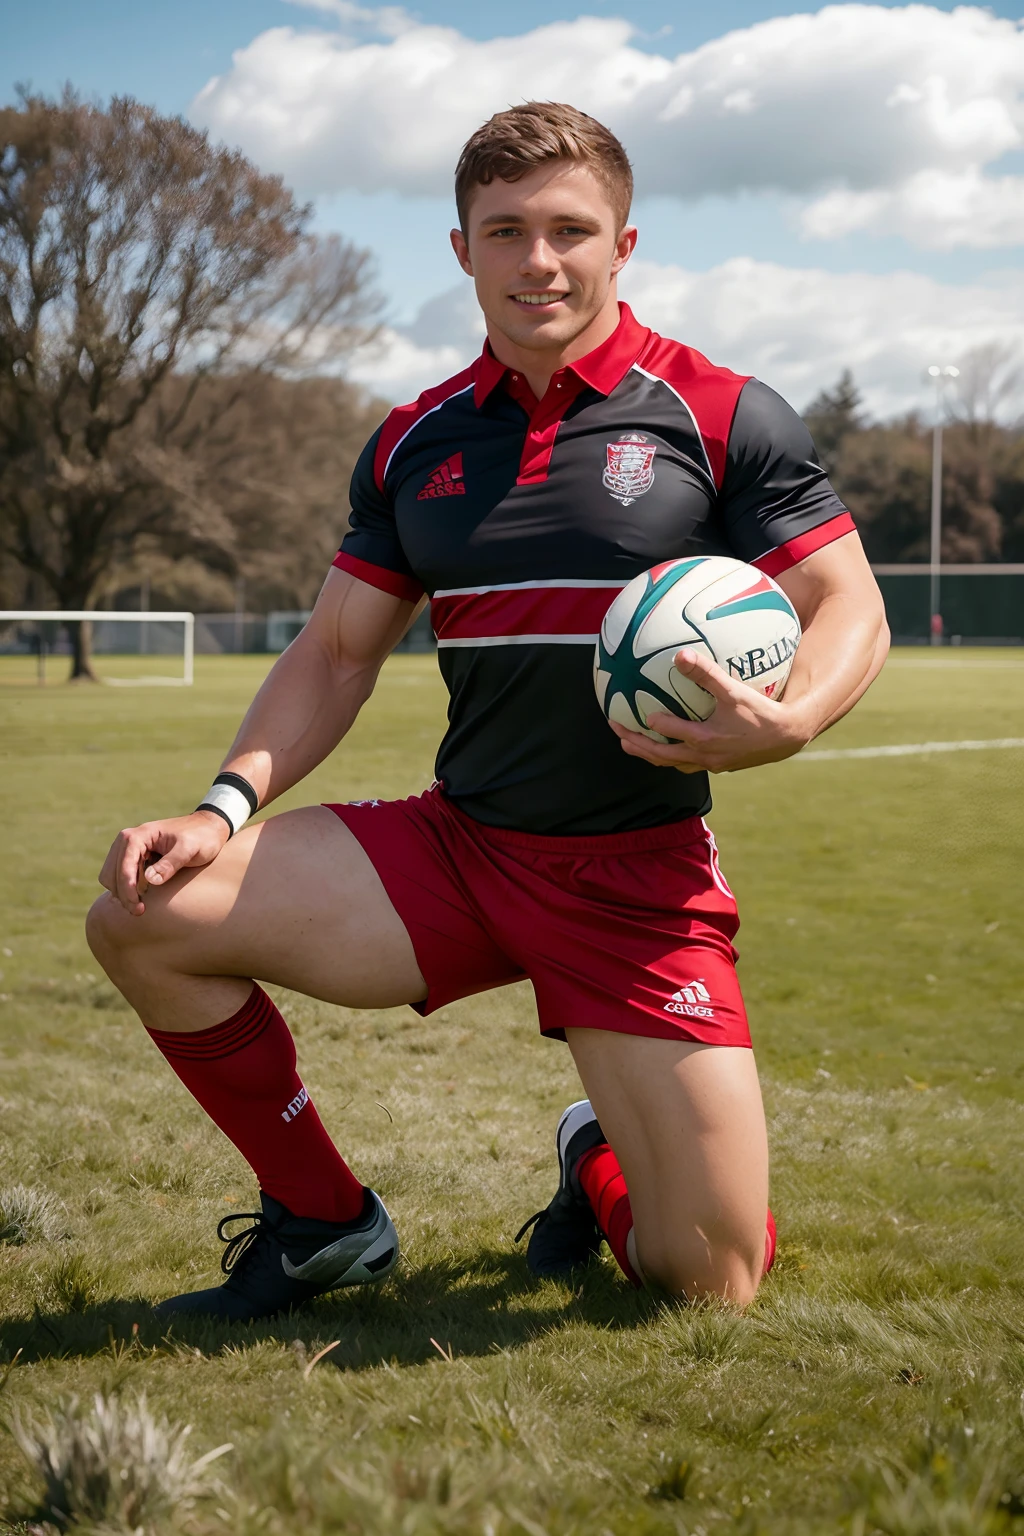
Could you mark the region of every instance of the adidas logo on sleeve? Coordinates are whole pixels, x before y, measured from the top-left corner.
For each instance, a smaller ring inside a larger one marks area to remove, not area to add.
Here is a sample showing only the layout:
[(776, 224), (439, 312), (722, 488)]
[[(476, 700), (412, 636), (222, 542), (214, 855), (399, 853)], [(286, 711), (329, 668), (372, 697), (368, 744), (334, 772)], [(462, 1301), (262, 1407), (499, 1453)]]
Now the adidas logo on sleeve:
[(463, 456), (461, 451), (452, 455), (432, 472), (427, 481), (418, 493), (417, 500), (430, 499), (443, 496), (466, 494), (466, 489), (463, 468)]

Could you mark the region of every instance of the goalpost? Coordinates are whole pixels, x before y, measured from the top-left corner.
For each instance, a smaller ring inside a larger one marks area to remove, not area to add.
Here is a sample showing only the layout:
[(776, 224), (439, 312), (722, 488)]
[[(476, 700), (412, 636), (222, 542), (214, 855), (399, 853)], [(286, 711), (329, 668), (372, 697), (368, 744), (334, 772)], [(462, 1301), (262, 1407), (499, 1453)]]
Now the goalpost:
[[(41, 667), (44, 659), (42, 624), (75, 621), (98, 623), (174, 623), (183, 625), (183, 668), (180, 676), (150, 675), (131, 678), (104, 677), (102, 681), (113, 686), (192, 686), (194, 679), (194, 613), (188, 612), (86, 610), (0, 610), (0, 625), (9, 622), (33, 622), (39, 626)], [(145, 645), (140, 645), (140, 655), (148, 650)]]

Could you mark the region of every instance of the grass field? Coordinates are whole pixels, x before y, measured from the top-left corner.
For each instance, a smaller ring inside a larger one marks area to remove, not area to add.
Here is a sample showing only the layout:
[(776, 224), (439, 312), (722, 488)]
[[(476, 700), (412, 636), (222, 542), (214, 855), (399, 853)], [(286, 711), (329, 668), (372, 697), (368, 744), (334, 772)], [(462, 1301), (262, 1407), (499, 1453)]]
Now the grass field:
[[(19, 663), (0, 661), (0, 782), (4, 814), (0, 890), (0, 1207), (0, 1246), (0, 1417), (32, 1419), (74, 1395), (87, 1415), (95, 1393), (193, 1427), (189, 1456), (232, 1445), (208, 1470), (206, 1496), (161, 1509), (155, 1496), (122, 1519), (151, 1531), (517, 1536), (845, 1532), (937, 1536), (1024, 1530), (1024, 1123), (1023, 750), (793, 762), (717, 781), (713, 822), (744, 917), (741, 968), (769, 1110), (780, 1260), (748, 1313), (668, 1307), (629, 1290), (608, 1259), (573, 1287), (532, 1281), (511, 1236), (553, 1190), (553, 1124), (578, 1087), (566, 1048), (538, 1039), (528, 984), (453, 1006), (424, 1022), (409, 1010), (352, 1012), (283, 995), (307, 1082), (347, 1158), (387, 1199), (406, 1254), (399, 1274), (377, 1291), (341, 1293), (284, 1322), (237, 1328), (178, 1323), (169, 1335), (147, 1318), (147, 1301), (213, 1278), (218, 1217), (253, 1205), (252, 1177), (172, 1076), (86, 952), (81, 927), (103, 853), (119, 825), (190, 808), (209, 781), (266, 661), (199, 658), (195, 689), (34, 688)], [(899, 652), (869, 697), (820, 747), (1024, 737), (1024, 656), (1017, 652)], [(445, 704), (431, 657), (393, 659), (351, 738), (287, 803), (414, 793), (428, 782)], [(0, 1529), (29, 1530), (43, 1486), (11, 1435), (0, 1433)], [(132, 1463), (116, 1486), (134, 1490), (144, 1473)]]

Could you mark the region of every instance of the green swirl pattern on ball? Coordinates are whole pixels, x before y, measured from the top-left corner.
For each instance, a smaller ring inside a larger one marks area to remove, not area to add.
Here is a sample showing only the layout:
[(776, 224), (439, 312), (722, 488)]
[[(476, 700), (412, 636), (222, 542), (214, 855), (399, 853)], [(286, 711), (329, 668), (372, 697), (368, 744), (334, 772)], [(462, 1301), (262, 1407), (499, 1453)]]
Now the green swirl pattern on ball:
[(648, 572), (644, 594), (637, 606), (616, 649), (612, 652), (606, 648), (603, 626), (598, 641), (599, 669), (609, 674), (610, 679), (605, 696), (605, 714), (617, 692), (623, 695), (637, 720), (646, 725), (646, 718), (636, 706), (636, 692), (640, 689), (661, 702), (669, 712), (687, 719), (693, 718), (677, 696), (666, 691), (640, 671), (643, 662), (658, 652), (650, 652), (638, 657), (634, 654), (633, 642), (643, 623), (659, 602), (683, 576), (702, 562), (699, 557), (679, 563), (655, 580)]

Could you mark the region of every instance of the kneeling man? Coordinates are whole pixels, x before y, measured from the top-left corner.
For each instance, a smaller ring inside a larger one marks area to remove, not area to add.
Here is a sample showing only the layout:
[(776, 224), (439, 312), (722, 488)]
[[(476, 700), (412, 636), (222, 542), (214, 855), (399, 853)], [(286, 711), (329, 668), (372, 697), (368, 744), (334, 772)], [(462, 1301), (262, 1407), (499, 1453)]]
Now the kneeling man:
[[(531, 103), (494, 116), (465, 145), (455, 177), (460, 226), (450, 239), (485, 314), (488, 341), (471, 367), (390, 414), (365, 448), (352, 478), (350, 527), (307, 626), (271, 670), (199, 810), (122, 831), (109, 853), (87, 931), (95, 954), (179, 1077), (252, 1166), (262, 1191), (257, 1225), (227, 1241), (224, 1285), (166, 1300), (157, 1310), (251, 1320), (335, 1288), (384, 1278), (397, 1262), (398, 1241), (388, 1213), (335, 1149), (298, 1075), (292, 1035), (260, 980), (353, 1008), (411, 1004), (422, 1012), (526, 976), (533, 982), (542, 1033), (568, 1041), (587, 1097), (567, 1109), (557, 1129), (558, 1190), (533, 1225), (527, 1258), (535, 1274), (569, 1273), (607, 1242), (627, 1277), (682, 1296), (750, 1301), (774, 1254), (764, 1113), (735, 963), (736, 907), (707, 825), (708, 775), (786, 759), (845, 714), (880, 670), (888, 642), (881, 600), (850, 517), (829, 485), (801, 420), (773, 391), (649, 330), (617, 301), (616, 282), (634, 247), (629, 159), (613, 134), (570, 106)], [(668, 746), (607, 723), (594, 701), (590, 659), (602, 616), (618, 589), (655, 563), (695, 554), (735, 555), (777, 578), (798, 611), (805, 632), (783, 702), (761, 696), (690, 651), (676, 664), (716, 696), (717, 709), (704, 725), (652, 715)], [(297, 783), (338, 745), (372, 690), (381, 665), (428, 599), (451, 703), (433, 788), (410, 801), (312, 806), (245, 827), (249, 816)], [(622, 471), (640, 444), (644, 473), (625, 485)]]

